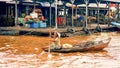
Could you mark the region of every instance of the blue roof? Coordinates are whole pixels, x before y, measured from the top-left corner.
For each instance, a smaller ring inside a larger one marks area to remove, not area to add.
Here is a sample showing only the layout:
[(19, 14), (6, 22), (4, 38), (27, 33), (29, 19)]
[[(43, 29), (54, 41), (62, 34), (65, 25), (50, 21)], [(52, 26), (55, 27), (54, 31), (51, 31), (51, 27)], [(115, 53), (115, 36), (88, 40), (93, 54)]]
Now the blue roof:
[(105, 2), (111, 2), (116, 3), (120, 3), (120, 0), (102, 0)]
[[(75, 0), (74, 4), (85, 4), (84, 0)], [(89, 3), (96, 3), (96, 1), (99, 1), (104, 2), (101, 0), (89, 0)], [(61, 0), (67, 2), (72, 2), (69, 0)]]
[[(112, 2), (117, 3), (114, 1), (120, 1), (118, 0), (86, 0), (89, 1), (89, 3), (96, 3), (96, 1), (100, 1), (101, 3)], [(85, 4), (85, 1), (84, 3), (85, 0), (75, 0), (74, 4)], [(44, 2), (51, 2), (49, 1), (53, 2), (56, 0), (37, 0), (35, 1)], [(63, 1), (66, 3), (67, 2), (71, 3), (71, 0), (60, 0)], [(20, 1), (25, 1), (23, 0), (17, 0)], [(33, 1), (35, 0), (30, 0)], [(120, 3), (120, 2), (116, 2), (119, 3)]]
[[(100, 2), (101, 3), (113, 2), (114, 3), (120, 3), (120, 0), (87, 0), (85, 0), (90, 2), (88, 3), (96, 3), (96, 1)], [(75, 0), (74, 4), (85, 4), (84, 0)], [(71, 0), (63, 0), (61, 1), (70, 2), (71, 4)]]

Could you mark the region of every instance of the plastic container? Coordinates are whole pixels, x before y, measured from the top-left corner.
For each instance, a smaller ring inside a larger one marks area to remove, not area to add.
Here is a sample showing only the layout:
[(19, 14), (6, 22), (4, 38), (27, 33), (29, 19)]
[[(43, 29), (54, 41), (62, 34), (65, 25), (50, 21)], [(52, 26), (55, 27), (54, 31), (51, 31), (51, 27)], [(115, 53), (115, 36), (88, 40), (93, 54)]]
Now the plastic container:
[(42, 28), (48, 27), (47, 26), (47, 24), (45, 22), (41, 21), (39, 23), (39, 27)]
[(30, 24), (30, 28), (39, 28), (39, 23), (34, 23), (36, 22)]
[(47, 23), (40, 23), (40, 27), (43, 28), (47, 27), (46, 24)]

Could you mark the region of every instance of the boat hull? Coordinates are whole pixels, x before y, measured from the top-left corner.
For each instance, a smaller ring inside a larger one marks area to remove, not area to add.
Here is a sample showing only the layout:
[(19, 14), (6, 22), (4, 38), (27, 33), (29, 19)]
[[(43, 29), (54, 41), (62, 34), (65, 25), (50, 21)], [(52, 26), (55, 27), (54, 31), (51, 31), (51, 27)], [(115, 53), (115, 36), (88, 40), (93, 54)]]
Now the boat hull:
[[(109, 43), (111, 39), (110, 37), (109, 39), (105, 39), (107, 40), (105, 41), (100, 42), (102, 41), (98, 41), (98, 43), (94, 43), (92, 46), (91, 44), (86, 46), (86, 44), (83, 46), (81, 46), (81, 44), (76, 45), (70, 48), (66, 48), (58, 49), (50, 49), (50, 52), (64, 52), (62, 53), (69, 52), (78, 52), (91, 51), (97, 51), (102, 50), (109, 45)], [(44, 51), (48, 51), (49, 48), (47, 47), (48, 48), (43, 48)]]

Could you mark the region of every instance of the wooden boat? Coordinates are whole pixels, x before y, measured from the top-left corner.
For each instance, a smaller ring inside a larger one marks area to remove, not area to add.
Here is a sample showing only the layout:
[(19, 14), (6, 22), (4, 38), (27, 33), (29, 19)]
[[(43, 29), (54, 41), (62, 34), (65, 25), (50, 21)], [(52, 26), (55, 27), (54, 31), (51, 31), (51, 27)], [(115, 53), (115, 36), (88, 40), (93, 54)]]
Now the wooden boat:
[[(78, 52), (91, 51), (95, 51), (102, 50), (106, 47), (107, 47), (111, 39), (112, 38), (107, 38), (107, 39), (96, 41), (89, 41), (75, 45), (72, 46), (74, 47), (66, 48), (57, 49), (53, 48), (50, 48), (50, 52), (64, 52), (62, 53), (69, 52)], [(42, 49), (45, 51), (48, 51), (49, 49), (49, 47), (47, 47)]]
[(120, 22), (111, 22), (112, 26), (115, 27), (119, 28), (120, 30)]

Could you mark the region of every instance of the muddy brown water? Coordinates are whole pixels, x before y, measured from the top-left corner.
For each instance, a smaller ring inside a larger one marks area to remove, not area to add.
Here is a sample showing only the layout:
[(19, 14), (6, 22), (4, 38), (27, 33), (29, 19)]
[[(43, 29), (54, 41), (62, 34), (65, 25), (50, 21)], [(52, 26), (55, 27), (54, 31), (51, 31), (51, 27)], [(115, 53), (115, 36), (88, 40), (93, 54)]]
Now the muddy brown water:
[(52, 39), (48, 37), (32, 36), (0, 36), (0, 68), (82, 68), (80, 67), (85, 68), (120, 68), (120, 42), (119, 44), (120, 37), (120, 33), (112, 32), (110, 33), (102, 33), (86, 36), (78, 36), (66, 38), (61, 38), (61, 44), (67, 43), (72, 44), (76, 44), (80, 42), (84, 42), (85, 41), (94, 39), (97, 37), (101, 37), (101, 39), (105, 38), (106, 37), (110, 37), (112, 38), (110, 42), (108, 47), (105, 48), (101, 51), (82, 52), (64, 53), (53, 53), (45, 52), (41, 49), (44, 47), (48, 46), (51, 42), (48, 40)]

